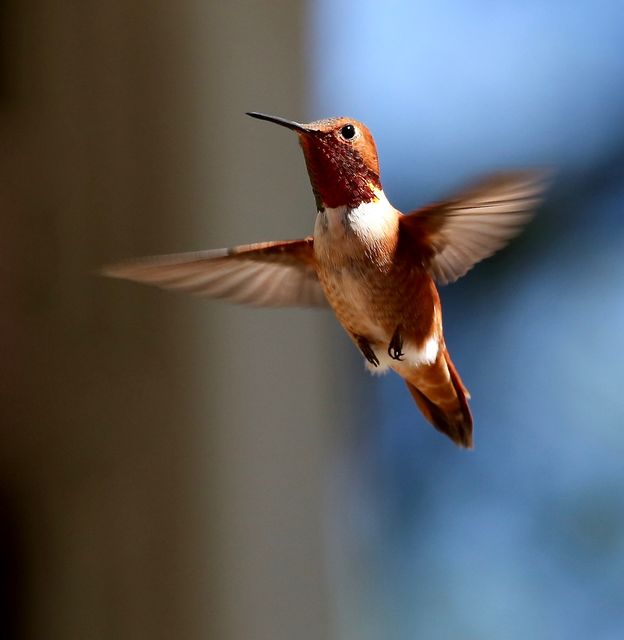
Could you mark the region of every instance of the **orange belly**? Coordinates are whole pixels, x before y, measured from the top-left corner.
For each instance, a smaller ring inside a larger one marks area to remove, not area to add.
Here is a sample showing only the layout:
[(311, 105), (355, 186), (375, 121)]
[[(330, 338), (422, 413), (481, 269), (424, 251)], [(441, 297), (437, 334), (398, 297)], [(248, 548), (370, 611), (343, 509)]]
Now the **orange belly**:
[(348, 333), (366, 338), (370, 343), (388, 343), (398, 326), (405, 340), (420, 346), (436, 332), (441, 321), (440, 300), (435, 286), (428, 274), (414, 267), (403, 269), (398, 264), (384, 270), (373, 264), (357, 264), (338, 268), (325, 269), (319, 264), (319, 277), (328, 300), (340, 322)]

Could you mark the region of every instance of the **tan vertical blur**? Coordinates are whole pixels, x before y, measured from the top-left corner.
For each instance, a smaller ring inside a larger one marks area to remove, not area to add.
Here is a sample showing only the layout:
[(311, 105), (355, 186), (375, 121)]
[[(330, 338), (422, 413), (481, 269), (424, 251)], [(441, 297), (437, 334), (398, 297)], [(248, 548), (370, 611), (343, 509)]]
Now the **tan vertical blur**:
[(8, 618), (7, 637), (59, 639), (139, 638), (316, 639), (328, 637), (320, 519), (327, 404), (321, 334), (328, 319), (321, 312), (259, 311), (232, 308), (94, 277), (91, 272), (101, 263), (125, 257), (304, 235), (313, 227), (313, 204), (296, 144), (285, 132), (243, 117), (243, 111), (254, 109), (303, 117), (302, 2), (270, 2), (42, 1), (4, 4), (0, 72), (0, 345), (3, 363), (0, 385), (0, 564), (8, 567), (2, 585)]

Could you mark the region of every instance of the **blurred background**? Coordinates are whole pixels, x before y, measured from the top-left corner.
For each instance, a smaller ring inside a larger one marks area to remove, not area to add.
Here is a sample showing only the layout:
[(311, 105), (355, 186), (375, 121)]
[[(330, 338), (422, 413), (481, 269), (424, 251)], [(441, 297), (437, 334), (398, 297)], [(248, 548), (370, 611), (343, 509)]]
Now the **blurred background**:
[[(566, 638), (614, 640), (624, 633), (624, 399), (621, 389), (624, 315), (624, 9), (619, 1), (427, 2), (351, 0), (206, 2), (6, 0), (0, 3), (0, 284), (3, 303), (0, 336), (0, 638), (157, 638), (391, 640)], [(314, 225), (314, 202), (294, 136), (243, 116), (249, 109), (305, 120), (343, 113), (365, 121), (377, 137), (386, 195), (403, 211), (444, 195), (471, 179), (502, 167), (553, 166), (558, 176), (535, 221), (513, 245), (443, 292), (447, 344), (473, 398), (477, 449), (462, 452), (424, 423), (398, 377), (371, 378), (329, 312), (308, 310), (249, 310), (94, 277), (98, 265), (129, 256), (182, 251), (307, 235)]]

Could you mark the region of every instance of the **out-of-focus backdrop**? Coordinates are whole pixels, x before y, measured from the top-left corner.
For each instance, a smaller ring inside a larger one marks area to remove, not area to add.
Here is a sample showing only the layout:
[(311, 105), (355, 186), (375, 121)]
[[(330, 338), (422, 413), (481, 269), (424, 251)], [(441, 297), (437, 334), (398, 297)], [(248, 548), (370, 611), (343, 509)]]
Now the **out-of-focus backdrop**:
[[(344, 0), (211, 2), (6, 0), (0, 4), (0, 350), (0, 636), (9, 639), (173, 638), (343, 640), (621, 638), (624, 630), (624, 397), (620, 388), (624, 347), (624, 10), (620, 2), (388, 2)], [(366, 378), (360, 358), (327, 312), (300, 310), (249, 310), (95, 277), (98, 265), (121, 258), (307, 235), (313, 227), (314, 207), (302, 158), (292, 134), (241, 115), (253, 109), (305, 120), (345, 113), (369, 123), (378, 141), (384, 185), (391, 201), (404, 210), (439, 197), (488, 170), (539, 165), (557, 168), (557, 178), (535, 221), (510, 248), (443, 292), (447, 342), (474, 400), (476, 451), (459, 451), (425, 424), (397, 378)]]

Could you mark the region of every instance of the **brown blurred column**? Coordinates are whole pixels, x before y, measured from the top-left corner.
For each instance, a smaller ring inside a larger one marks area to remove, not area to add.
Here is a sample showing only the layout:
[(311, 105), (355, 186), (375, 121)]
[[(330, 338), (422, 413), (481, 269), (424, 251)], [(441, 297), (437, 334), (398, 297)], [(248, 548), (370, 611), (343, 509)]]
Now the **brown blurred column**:
[(313, 205), (296, 142), (286, 132), (242, 116), (249, 108), (304, 118), (303, 7), (302, 2), (71, 1), (4, 4), (0, 74), (0, 283), (4, 312), (0, 316), (3, 369), (1, 382), (0, 515), (11, 534), (0, 536), (0, 558), (11, 558), (9, 583), (15, 586), (13, 637), (57, 639), (110, 638), (320, 639), (330, 637), (321, 536), (322, 488), (327, 427), (330, 354), (324, 352), (322, 335), (329, 320), (322, 312), (239, 310), (92, 276), (93, 269), (103, 262), (133, 255), (184, 250), (308, 234), (313, 224)]

